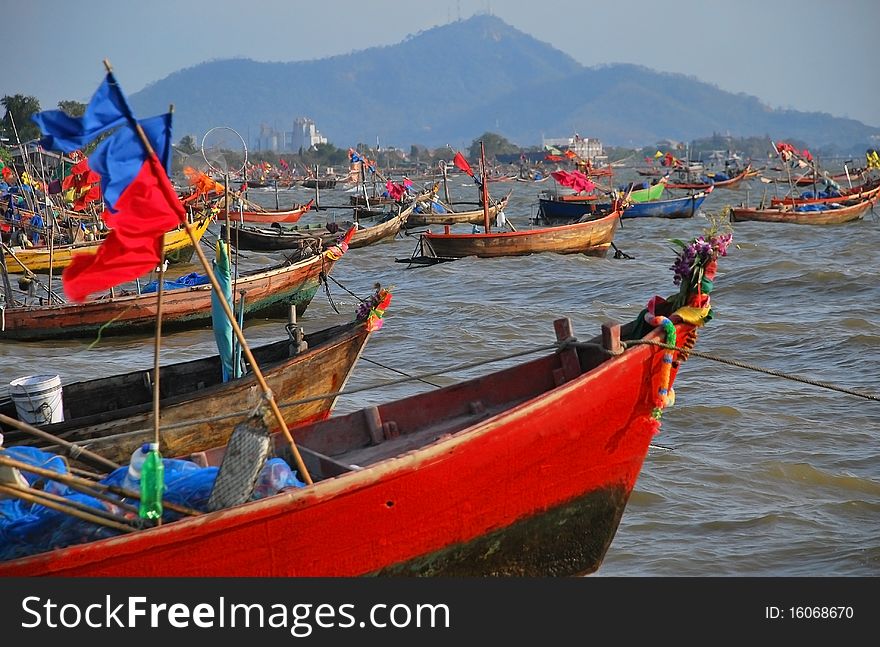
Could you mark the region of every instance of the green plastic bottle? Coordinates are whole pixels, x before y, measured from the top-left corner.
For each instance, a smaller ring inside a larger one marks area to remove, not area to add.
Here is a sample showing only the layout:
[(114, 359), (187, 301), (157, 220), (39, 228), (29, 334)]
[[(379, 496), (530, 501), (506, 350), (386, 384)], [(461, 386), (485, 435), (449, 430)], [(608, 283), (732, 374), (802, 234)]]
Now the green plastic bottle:
[(160, 520), (162, 515), (162, 497), (164, 490), (164, 465), (156, 443), (149, 443), (149, 450), (141, 468), (140, 487), (141, 496), (139, 510), (139, 516), (145, 519)]

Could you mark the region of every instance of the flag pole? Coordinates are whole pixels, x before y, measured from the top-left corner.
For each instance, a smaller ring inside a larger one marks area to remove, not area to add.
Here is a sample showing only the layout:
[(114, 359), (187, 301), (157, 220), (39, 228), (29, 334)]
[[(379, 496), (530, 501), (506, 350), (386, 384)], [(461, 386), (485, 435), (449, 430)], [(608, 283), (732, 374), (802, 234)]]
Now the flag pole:
[[(261, 388), (265, 398), (289, 444), (299, 470), (308, 485), (314, 484), (294, 440), (288, 428), (278, 405), (249, 347), (228, 302), (224, 298), (218, 300), (231, 324), (232, 328)], [(216, 294), (222, 294), (222, 290), (209, 262), (202, 249), (192, 224), (185, 217), (183, 223), (186, 231), (193, 243), (195, 251)], [(140, 140), (149, 156), (156, 155), (140, 124), (139, 124), (130, 113), (126, 115), (136, 131)], [(105, 59), (104, 64), (108, 73), (113, 73), (109, 61)], [(160, 183), (160, 187), (167, 190), (165, 186)], [(175, 193), (173, 199), (179, 200)]]
[(485, 156), (484, 144), (482, 140), (480, 142), (480, 146), (481, 184), (481, 200), (483, 204), (484, 230), (486, 234), (490, 233), (489, 211), (488, 198), (488, 181)]

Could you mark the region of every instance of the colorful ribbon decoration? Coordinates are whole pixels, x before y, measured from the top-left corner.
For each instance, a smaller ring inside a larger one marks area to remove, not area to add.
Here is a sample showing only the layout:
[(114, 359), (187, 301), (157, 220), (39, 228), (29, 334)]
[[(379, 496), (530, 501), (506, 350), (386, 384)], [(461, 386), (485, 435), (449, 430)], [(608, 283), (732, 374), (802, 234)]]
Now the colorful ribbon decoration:
[[(652, 417), (659, 419), (664, 408), (673, 405), (675, 400), (674, 389), (670, 387), (671, 375), (673, 360), (673, 351), (666, 349), (663, 355), (660, 376), (660, 384), (652, 413)], [(645, 322), (652, 326), (662, 326), (666, 336), (665, 343), (672, 346), (676, 345), (677, 338), (675, 326), (668, 317), (655, 315), (650, 309), (645, 316)]]
[(366, 327), (369, 332), (374, 332), (380, 329), (384, 323), (384, 313), (391, 301), (392, 295), (388, 290), (380, 289), (376, 294), (374, 298), (378, 300), (378, 303), (370, 309), (366, 321)]
[(339, 243), (328, 248), (323, 253), (328, 260), (335, 261), (339, 260), (349, 248), (349, 243), (356, 231), (356, 227), (353, 227), (348, 230), (343, 238)]

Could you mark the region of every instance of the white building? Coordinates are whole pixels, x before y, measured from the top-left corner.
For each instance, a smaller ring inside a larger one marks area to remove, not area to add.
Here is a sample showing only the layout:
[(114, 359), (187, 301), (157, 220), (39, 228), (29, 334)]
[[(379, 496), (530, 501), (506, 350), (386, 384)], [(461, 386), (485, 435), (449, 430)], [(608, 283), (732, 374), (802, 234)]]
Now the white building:
[(543, 148), (547, 149), (551, 147), (563, 150), (567, 149), (572, 151), (584, 160), (596, 161), (606, 159), (601, 141), (594, 138), (584, 138), (579, 136), (576, 132), (574, 136), (565, 138), (542, 138), (542, 144)]
[(266, 124), (261, 124), (259, 134), (256, 139), (255, 146), (256, 151), (267, 151), (280, 152), (284, 151), (297, 152), (301, 149), (306, 150), (318, 144), (327, 144), (327, 138), (321, 135), (317, 129), (313, 120), (305, 117), (298, 117), (294, 120), (292, 131), (280, 132)]
[(306, 150), (318, 144), (326, 144), (327, 140), (317, 129), (313, 120), (306, 117), (299, 117), (294, 120), (293, 130), (290, 134), (291, 136), (288, 150), (297, 151), (301, 148)]

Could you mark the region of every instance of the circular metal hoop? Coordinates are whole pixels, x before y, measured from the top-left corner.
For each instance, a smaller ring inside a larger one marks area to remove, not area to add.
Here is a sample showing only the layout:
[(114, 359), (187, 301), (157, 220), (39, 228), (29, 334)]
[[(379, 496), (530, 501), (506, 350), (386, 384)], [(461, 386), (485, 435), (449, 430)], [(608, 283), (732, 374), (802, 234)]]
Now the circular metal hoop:
[(205, 152), (205, 142), (211, 133), (218, 130), (229, 130), (237, 136), (241, 143), (242, 148), (244, 152), (244, 158), (241, 167), (232, 172), (238, 173), (242, 171), (246, 168), (247, 162), (247, 146), (245, 141), (237, 131), (230, 127), (224, 126), (210, 128), (205, 134), (202, 139), (200, 147), (201, 152), (207, 166), (214, 171), (222, 175), (230, 174), (230, 169), (218, 169), (209, 161)]

